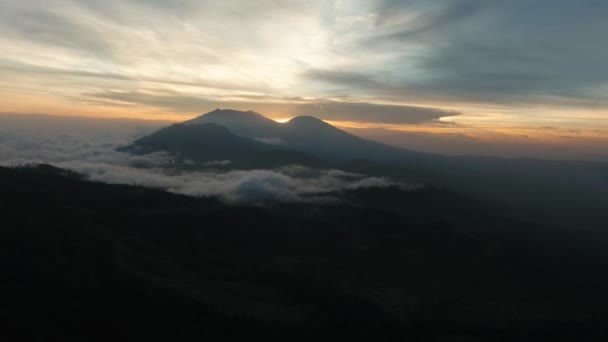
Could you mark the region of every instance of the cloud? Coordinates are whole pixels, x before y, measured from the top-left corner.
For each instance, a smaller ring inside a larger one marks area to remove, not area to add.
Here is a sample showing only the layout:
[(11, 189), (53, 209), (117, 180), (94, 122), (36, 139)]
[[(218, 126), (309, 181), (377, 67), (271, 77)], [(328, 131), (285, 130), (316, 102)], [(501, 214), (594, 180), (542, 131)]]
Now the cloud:
[(401, 61), (391, 67), (399, 68), (399, 63), (409, 63), (426, 76), (419, 79), (404, 79), (401, 83), (405, 86), (434, 94), (439, 97), (457, 98), (478, 101), (512, 103), (517, 101), (536, 102), (550, 102), (561, 97), (583, 99), (591, 102), (601, 99), (593, 88), (606, 86), (608, 82), (608, 72), (601, 62), (608, 58), (608, 37), (604, 34), (608, 29), (608, 24), (604, 19), (608, 4), (603, 1), (534, 0), (529, 1), (466, 0), (404, 1), (385, 0), (378, 3), (378, 34), (371, 36), (366, 42), (374, 49), (394, 48), (404, 44), (420, 44), (424, 47), (416, 58), (403, 53)]
[[(25, 110), (47, 105), (56, 108), (136, 116), (189, 114), (204, 112), (217, 107), (247, 109), (284, 116), (310, 114), (329, 120), (362, 121), (384, 123), (423, 123), (456, 113), (440, 109), (446, 108), (473, 115), (492, 113), (491, 118), (501, 125), (505, 113), (519, 112), (518, 119), (531, 125), (536, 121), (554, 121), (559, 118), (554, 109), (571, 110), (571, 123), (589, 123), (589, 116), (603, 116), (607, 107), (608, 69), (603, 66), (608, 58), (608, 23), (605, 19), (608, 3), (601, 0), (528, 0), (510, 1), (488, 0), (289, 0), (277, 5), (276, 1), (114, 0), (55, 0), (52, 6), (41, 6), (37, 0), (0, 1), (0, 47), (4, 51), (0, 61), (0, 88), (18, 97), (7, 96), (4, 110)], [(438, 107), (426, 110), (405, 105)]]
[[(285, 201), (291, 202), (298, 201), (331, 201), (332, 198), (324, 195), (335, 191), (361, 188), (398, 186), (404, 189), (415, 189), (415, 186), (395, 182), (387, 178), (348, 174), (338, 170), (315, 170), (296, 166), (275, 170), (234, 170), (220, 173), (215, 171), (201, 172), (181, 172), (177, 173), (163, 169), (140, 169), (112, 164), (73, 161), (60, 163), (56, 165), (88, 175), (90, 179), (108, 183), (137, 184), (183, 194), (195, 196), (215, 196), (230, 202)], [(300, 177), (294, 174), (293, 168), (298, 168), (297, 174), (316, 174), (315, 177)]]
[[(176, 111), (189, 112), (196, 111), (203, 112), (218, 108), (232, 108), (257, 111), (266, 114), (270, 114), (276, 117), (286, 117), (302, 115), (311, 115), (325, 120), (399, 124), (416, 124), (427, 123), (445, 117), (460, 115), (460, 112), (432, 108), (412, 106), (377, 104), (362, 102), (354, 102), (317, 99), (295, 99), (271, 97), (259, 98), (260, 102), (253, 102), (247, 97), (234, 101), (218, 98), (212, 99), (203, 97), (187, 96), (161, 92), (157, 93), (127, 92), (106, 91), (88, 95), (99, 100), (119, 101), (136, 105), (162, 107)], [(237, 95), (231, 95), (232, 99), (240, 97)]]
[(263, 201), (305, 202), (310, 201), (333, 201), (332, 197), (326, 195), (339, 190), (375, 187), (399, 186), (404, 189), (414, 189), (414, 185), (407, 185), (382, 177), (366, 177), (361, 175), (344, 177), (334, 170), (306, 170), (317, 173), (318, 177), (297, 177), (291, 174), (289, 170), (234, 170), (220, 173), (215, 171), (201, 172), (181, 172), (177, 173), (163, 169), (140, 169), (103, 163), (91, 163), (76, 161), (59, 163), (55, 165), (88, 175), (90, 179), (107, 183), (136, 184), (193, 196), (213, 196), (218, 197), (230, 203), (243, 202), (249, 203)]
[(91, 25), (87, 24), (85, 18), (78, 16), (71, 16), (60, 11), (56, 11), (44, 6), (27, 6), (28, 2), (17, 4), (2, 4), (4, 9), (0, 15), (3, 22), (3, 36), (35, 44), (41, 44), (60, 49), (68, 49), (80, 54), (103, 58), (112, 58), (112, 48), (101, 30), (96, 29)]
[(5, 163), (21, 161), (42, 162), (61, 162), (79, 160), (102, 163), (122, 163), (128, 165), (141, 167), (159, 165), (164, 158), (161, 154), (125, 159), (120, 152), (115, 151), (116, 147), (127, 144), (137, 138), (147, 134), (162, 126), (164, 122), (150, 122), (134, 120), (92, 119), (56, 117), (41, 115), (8, 114), (3, 112), (0, 116), (0, 160)]
[[(0, 165), (13, 166), (35, 163), (47, 163), (84, 174), (91, 180), (109, 183), (140, 185), (193, 196), (216, 196), (230, 203), (241, 202), (250, 203), (264, 201), (287, 201), (291, 202), (306, 201), (325, 202), (333, 200), (330, 193), (341, 190), (368, 187), (379, 187), (398, 186), (405, 190), (413, 189), (417, 186), (399, 183), (384, 177), (373, 177), (336, 170), (317, 170), (295, 165), (272, 170), (233, 170), (221, 172), (214, 169), (231, 164), (227, 159), (207, 163), (205, 171), (181, 172), (171, 168), (172, 157), (163, 153), (157, 153), (138, 156), (117, 152), (116, 148), (132, 140), (134, 136), (139, 136), (142, 132), (134, 126), (128, 127), (128, 121), (115, 120), (111, 121), (93, 120), (97, 125), (88, 124), (90, 129), (74, 133), (68, 130), (83, 123), (73, 123), (69, 128), (61, 118), (41, 117), (19, 120), (14, 117), (0, 117)], [(38, 122), (39, 126), (32, 125), (32, 121)], [(113, 124), (123, 124), (111, 129)]]
[[(229, 160), (218, 160), (216, 161), (211, 161), (203, 163), (204, 166), (224, 166), (229, 165), (233, 162)], [(194, 163), (191, 161), (190, 161), (190, 162)]]
[[(497, 2), (496, 0), (434, 0), (430, 1), (412, 0), (405, 1), (395, 0), (380, 0), (377, 4), (377, 10), (378, 14), (376, 22), (377, 26), (392, 25), (406, 24), (407, 27), (397, 31), (393, 36), (409, 36), (423, 33), (443, 27), (448, 27), (463, 20), (467, 20), (485, 7)], [(417, 13), (413, 18), (410, 13)]]
[(438, 120), (443, 117), (447, 117), (460, 115), (460, 112), (431, 108), (411, 106), (387, 105), (383, 105), (368, 103), (338, 102), (322, 102), (315, 104), (308, 104), (299, 106), (298, 109), (301, 114), (317, 116), (325, 120), (394, 124), (420, 124)]

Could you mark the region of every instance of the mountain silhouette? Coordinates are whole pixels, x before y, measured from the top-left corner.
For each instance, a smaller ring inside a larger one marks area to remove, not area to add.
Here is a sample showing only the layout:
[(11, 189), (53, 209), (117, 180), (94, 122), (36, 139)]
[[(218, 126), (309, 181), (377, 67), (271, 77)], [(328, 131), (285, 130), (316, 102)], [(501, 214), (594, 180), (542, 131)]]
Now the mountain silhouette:
[(164, 151), (172, 153), (176, 153), (196, 160), (203, 161), (235, 158), (239, 158), (244, 155), (261, 151), (267, 148), (266, 144), (260, 143), (255, 140), (235, 135), (224, 127), (216, 124), (208, 123), (203, 124), (192, 125), (176, 124), (169, 126), (137, 140), (128, 150), (144, 153), (158, 151)]
[(276, 138), (280, 136), (281, 125), (257, 112), (249, 111), (225, 110), (218, 109), (183, 123), (185, 125), (192, 125), (208, 123), (212, 123), (224, 126), (236, 134), (247, 137), (254, 138)]
[(265, 141), (273, 141), (288, 149), (297, 150), (314, 155), (327, 161), (341, 161), (357, 159), (367, 159), (375, 161), (391, 161), (423, 157), (427, 154), (410, 151), (360, 138), (337, 128), (317, 118), (310, 116), (298, 116), (283, 124), (278, 123), (258, 113), (251, 111), (225, 110), (217, 109), (213, 111), (183, 123), (185, 125), (193, 125), (205, 123), (212, 123), (224, 126), (234, 133), (242, 136)]
[[(606, 341), (606, 258), (591, 258), (583, 252), (557, 248), (551, 242), (533, 243), (516, 239), (498, 227), (515, 228), (512, 220), (493, 215), (489, 210), (456, 194), (432, 188), (406, 192), (396, 187), (347, 190), (331, 194), (341, 200), (330, 203), (299, 203), (258, 206), (231, 206), (212, 198), (190, 197), (138, 186), (91, 182), (76, 173), (46, 165), (0, 169), (0, 213), (4, 221), (0, 234), (0, 255), (3, 328), (0, 336), (21, 336), (25, 340), (60, 341), (97, 341), (122, 340), (135, 336), (146, 341), (199, 341), (205, 338), (228, 340), (259, 338), (294, 340), (333, 337), (337, 340), (384, 340), (383, 336), (411, 341)], [(537, 225), (527, 222), (521, 229), (535, 231)]]
[(257, 141), (251, 138), (236, 135), (223, 126), (213, 123), (185, 124), (181, 123), (169, 126), (137, 140), (132, 145), (119, 149), (120, 151), (138, 154), (143, 154), (162, 151), (170, 153), (174, 156), (178, 165), (184, 167), (193, 164), (190, 162), (201, 163), (223, 160), (227, 160), (240, 167), (249, 168), (271, 168), (284, 165), (297, 164), (309, 166), (321, 166), (320, 161), (312, 155), (296, 150), (290, 150), (283, 146), (278, 146)]
[[(164, 150), (173, 153), (179, 160), (185, 158), (199, 161), (220, 160), (231, 160), (230, 168), (269, 168), (292, 164), (329, 167), (372, 176), (390, 177), (408, 182), (418, 182), (447, 188), (485, 200), (494, 201), (514, 210), (530, 210), (543, 220), (554, 222), (574, 222), (583, 215), (595, 218), (589, 223), (603, 228), (608, 220), (608, 206), (604, 200), (608, 194), (608, 164), (591, 162), (493, 158), (469, 156), (451, 157), (411, 151), (364, 139), (341, 130), (319, 119), (309, 116), (298, 116), (283, 124), (271, 120), (256, 112), (218, 109), (189, 121), (163, 129), (139, 140), (122, 150), (134, 153), (145, 153)], [(578, 182), (569, 182), (574, 176)]]
[(365, 159), (374, 161), (389, 162), (393, 162), (398, 160), (409, 161), (424, 157), (426, 154), (406, 150), (361, 138), (339, 129), (321, 120), (311, 116), (300, 116), (290, 120), (284, 124), (281, 138), (287, 146), (311, 153), (321, 158), (334, 161), (341, 161), (359, 159)]

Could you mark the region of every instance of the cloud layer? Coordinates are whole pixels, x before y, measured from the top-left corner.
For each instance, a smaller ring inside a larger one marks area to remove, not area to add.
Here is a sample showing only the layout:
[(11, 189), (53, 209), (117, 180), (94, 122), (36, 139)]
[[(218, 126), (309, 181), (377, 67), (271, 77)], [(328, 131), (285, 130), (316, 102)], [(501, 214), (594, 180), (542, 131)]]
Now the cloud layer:
[[(86, 175), (92, 180), (110, 183), (141, 185), (193, 196), (214, 196), (231, 203), (262, 203), (266, 201), (301, 202), (330, 202), (335, 200), (329, 194), (336, 191), (363, 188), (398, 186), (405, 190), (415, 189), (417, 186), (398, 183), (383, 177), (367, 177), (355, 174), (348, 174), (338, 170), (314, 170), (297, 166), (292, 166), (274, 170), (236, 170), (224, 172), (213, 171), (199, 172), (181, 172), (177, 173), (160, 168), (148, 169), (143, 169), (104, 163), (93, 163), (77, 161), (56, 163), (57, 166), (73, 170)], [(301, 173), (315, 173), (315, 177), (300, 177)]]
[[(138, 156), (117, 152), (116, 148), (129, 142), (148, 129), (129, 125), (129, 121), (87, 120), (91, 124), (88, 131), (82, 130), (77, 134), (68, 134), (70, 128), (61, 119), (38, 117), (39, 129), (32, 128), (31, 122), (25, 127), (23, 121), (0, 116), (0, 165), (13, 166), (44, 162), (84, 174), (91, 180), (118, 184), (141, 185), (193, 196), (215, 196), (229, 202), (259, 203), (265, 201), (307, 201), (324, 202), (333, 200), (328, 194), (335, 191), (368, 187), (379, 187), (398, 186), (404, 189), (413, 189), (417, 186), (398, 183), (383, 177), (369, 177), (337, 170), (316, 170), (294, 165), (274, 170), (235, 170), (224, 172), (213, 170), (217, 167), (228, 165), (230, 161), (222, 160), (207, 164), (208, 168), (199, 172), (179, 172), (170, 168), (171, 156), (161, 153)], [(80, 125), (71, 121), (73, 125)]]
[(419, 79), (406, 79), (399, 83), (407, 87), (441, 96), (447, 96), (476, 101), (504, 102), (509, 103), (514, 101), (541, 102), (555, 100), (587, 100), (587, 105), (596, 105), (598, 101), (606, 105), (600, 90), (608, 86), (608, 71), (600, 65), (608, 56), (608, 37), (604, 34), (608, 29), (608, 23), (604, 19), (608, 11), (608, 3), (598, 0), (571, 1), (565, 0), (525, 0), (511, 1), (489, 0), (440, 0), (428, 1), (416, 0), (404, 1), (384, 0), (379, 2), (377, 22), (380, 34), (373, 37), (373, 48), (396, 47), (402, 44), (421, 44), (423, 48), (421, 55), (413, 59), (404, 54), (397, 59), (399, 64), (414, 63), (423, 76)]

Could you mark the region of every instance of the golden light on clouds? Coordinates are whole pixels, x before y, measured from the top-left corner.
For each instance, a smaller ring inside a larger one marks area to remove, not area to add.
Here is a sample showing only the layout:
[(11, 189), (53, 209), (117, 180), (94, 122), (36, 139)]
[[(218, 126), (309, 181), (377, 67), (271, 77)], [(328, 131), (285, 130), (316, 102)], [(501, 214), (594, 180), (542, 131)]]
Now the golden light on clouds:
[[(493, 2), (477, 10), (476, 16), (439, 25), (433, 21), (432, 8), (450, 13), (457, 10), (457, 2), (420, 3), (414, 2), (295, 0), (278, 4), (273, 1), (156, 1), (152, 2), (120, 1), (87, 2), (57, 0), (51, 8), (30, 0), (0, 2), (0, 74), (0, 112), (45, 113), (60, 115), (110, 117), (181, 121), (219, 107), (258, 111), (280, 122), (298, 115), (313, 115), (342, 127), (442, 134), (461, 134), (485, 141), (506, 141), (525, 139), (546, 142), (600, 142), (608, 138), (608, 102), (604, 95), (608, 85), (605, 62), (608, 52), (604, 44), (568, 37), (603, 37), (605, 20), (584, 12), (585, 22), (570, 28), (572, 36), (547, 36), (549, 29), (561, 30), (559, 12), (574, 6), (574, 2), (547, 5), (536, 21), (521, 21), (519, 3), (504, 12), (504, 2)], [(500, 22), (509, 29), (493, 27)], [(475, 21), (485, 26), (481, 31)]]

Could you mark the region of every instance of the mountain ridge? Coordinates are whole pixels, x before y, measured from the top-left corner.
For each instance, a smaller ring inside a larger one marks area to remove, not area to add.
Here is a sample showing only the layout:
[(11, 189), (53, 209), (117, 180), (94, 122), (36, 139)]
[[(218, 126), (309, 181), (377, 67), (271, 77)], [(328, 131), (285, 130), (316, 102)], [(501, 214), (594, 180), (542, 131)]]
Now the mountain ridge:
[[(499, 203), (507, 210), (533, 210), (541, 220), (550, 221), (552, 225), (573, 224), (583, 215), (594, 219), (588, 222), (595, 227), (603, 227), (608, 220), (608, 205), (604, 200), (608, 194), (608, 165), (600, 163), (558, 162), (477, 157), (452, 157), (416, 152), (364, 139), (348, 133), (312, 117), (297, 117), (284, 124), (277, 123), (254, 112), (215, 110), (212, 115), (202, 115), (194, 120), (222, 125), (237, 137), (248, 140), (250, 144), (260, 144), (270, 154), (261, 159), (265, 162), (257, 162), (259, 151), (251, 152), (244, 148), (231, 157), (241, 162), (232, 164), (231, 168), (273, 167), (300, 163), (306, 166), (323, 166), (371, 176), (388, 177), (402, 181), (431, 184), (474, 196), (480, 199)], [(217, 160), (230, 159), (221, 155), (222, 143), (218, 141), (213, 144), (218, 153), (213, 157)], [(579, 180), (576, 184), (568, 181), (574, 174)], [(176, 127), (195, 127), (198, 125), (182, 124)], [(191, 146), (190, 151), (200, 152), (197, 146)], [(237, 119), (226, 119), (226, 112)], [(154, 150), (162, 150), (162, 146), (156, 146)]]
[(193, 125), (207, 123), (212, 123), (221, 125), (231, 130), (235, 134), (255, 139), (266, 138), (275, 138), (278, 134), (281, 128), (281, 124), (258, 113), (253, 111), (241, 111), (229, 109), (218, 109), (183, 122), (184, 125)]
[(271, 168), (285, 165), (298, 164), (308, 166), (318, 166), (322, 164), (315, 156), (299, 151), (290, 149), (285, 146), (266, 143), (248, 137), (237, 135), (224, 126), (214, 123), (209, 123), (188, 124), (178, 123), (161, 129), (137, 140), (133, 144), (118, 149), (119, 151), (137, 154), (165, 151), (173, 155), (176, 166), (187, 169), (194, 168), (207, 163), (220, 160), (225, 161), (230, 161), (230, 167), (234, 166), (244, 168)]
[(316, 117), (307, 115), (297, 116), (284, 123), (279, 123), (253, 111), (241, 111), (229, 109), (218, 109), (184, 122), (184, 124), (189, 125), (204, 123), (215, 123), (226, 127), (235, 134), (263, 141), (269, 139), (276, 139), (283, 147), (300, 150), (326, 160), (339, 160), (368, 159), (378, 161), (387, 161), (404, 158), (423, 157), (425, 153), (411, 151), (358, 137), (340, 129)]

